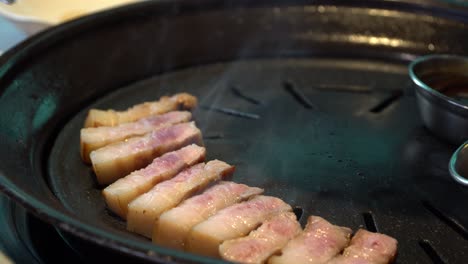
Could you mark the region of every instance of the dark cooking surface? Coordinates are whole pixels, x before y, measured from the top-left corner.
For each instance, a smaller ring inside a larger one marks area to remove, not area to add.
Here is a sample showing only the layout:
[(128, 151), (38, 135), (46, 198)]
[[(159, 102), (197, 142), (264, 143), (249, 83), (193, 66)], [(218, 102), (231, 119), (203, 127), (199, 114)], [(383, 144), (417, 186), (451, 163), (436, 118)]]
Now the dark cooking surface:
[[(200, 100), (200, 107), (194, 115), (204, 134), (209, 159), (220, 158), (236, 165), (235, 181), (265, 188), (267, 194), (280, 197), (292, 205), (303, 209), (304, 215), (317, 214), (336, 224), (357, 228), (363, 226), (391, 235), (399, 240), (399, 259), (402, 263), (426, 261), (428, 257), (422, 249), (427, 246), (426, 242), (450, 263), (456, 263), (468, 257), (468, 244), (463, 235), (455, 231), (430, 210), (434, 207), (448, 213), (463, 223), (468, 225), (468, 218), (463, 207), (452, 202), (468, 199), (468, 192), (453, 181), (448, 175), (447, 164), (454, 147), (447, 146), (430, 135), (422, 126), (416, 107), (405, 63), (389, 63), (376, 61), (324, 59), (261, 60), (204, 66), (170, 73), (134, 84), (109, 95), (92, 106), (102, 108), (116, 107), (122, 109), (148, 98), (157, 98), (164, 94), (185, 91), (193, 92)], [(49, 175), (52, 189), (65, 206), (88, 221), (95, 222), (104, 228), (111, 226), (117, 230), (125, 230), (125, 223), (108, 212), (89, 168), (82, 164), (77, 149), (80, 129), (86, 114), (85, 109), (72, 119), (59, 133), (49, 160)], [(253, 118), (230, 115), (205, 108), (206, 106), (231, 109), (250, 114)], [(310, 104), (305, 104), (290, 93), (291, 89), (301, 92)], [(240, 96), (233, 91), (240, 91), (244, 96), (257, 100), (259, 105)], [(123, 231), (122, 236), (133, 236)], [(389, 97), (395, 99), (386, 105)]]
[(337, 224), (358, 228), (362, 226), (394, 236), (400, 241), (398, 263), (464, 263), (468, 253), (468, 215), (464, 206), (468, 192), (449, 178), (447, 167), (449, 155), (456, 148), (441, 142), (429, 134), (419, 119), (406, 70), (407, 62), (418, 55), (434, 52), (468, 53), (466, 18), (459, 13), (426, 6), (421, 8), (404, 1), (348, 1), (346, 6), (334, 6), (328, 1), (309, 3), (302, 1), (247, 2), (238, 0), (225, 2), (201, 1), (148, 2), (82, 19), (41, 34), (0, 58), (0, 127), (1, 185), (6, 192), (41, 218), (78, 237), (66, 236), (66, 241), (85, 257), (91, 256), (81, 242), (85, 239), (134, 257), (200, 261), (204, 259), (152, 246), (143, 239), (126, 232), (122, 221), (108, 213), (88, 167), (82, 165), (78, 155), (78, 130), (83, 121), (85, 110), (91, 106), (120, 108), (181, 90), (200, 96), (201, 106), (194, 114), (204, 132), (209, 158), (221, 158), (238, 166), (235, 180), (267, 189), (268, 194), (275, 195), (304, 210), (304, 215), (318, 214)]

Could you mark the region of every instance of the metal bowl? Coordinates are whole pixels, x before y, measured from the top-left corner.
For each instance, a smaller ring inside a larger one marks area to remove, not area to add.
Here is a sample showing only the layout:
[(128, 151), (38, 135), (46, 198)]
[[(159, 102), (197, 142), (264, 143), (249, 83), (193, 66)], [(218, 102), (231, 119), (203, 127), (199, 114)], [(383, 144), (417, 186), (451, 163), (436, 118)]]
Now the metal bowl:
[(468, 58), (460, 56), (450, 55), (430, 55), (421, 57), (414, 61), (409, 66), (409, 73), (411, 78), (416, 85), (416, 94), (417, 102), (422, 119), (427, 128), (440, 138), (450, 143), (460, 145), (468, 138), (468, 106), (454, 97), (448, 96), (442, 92), (451, 87), (463, 85), (468, 85)]
[(467, 141), (458, 148), (453, 154), (449, 163), (449, 171), (451, 176), (459, 183), (468, 186), (468, 180), (466, 177), (468, 174), (468, 141)]

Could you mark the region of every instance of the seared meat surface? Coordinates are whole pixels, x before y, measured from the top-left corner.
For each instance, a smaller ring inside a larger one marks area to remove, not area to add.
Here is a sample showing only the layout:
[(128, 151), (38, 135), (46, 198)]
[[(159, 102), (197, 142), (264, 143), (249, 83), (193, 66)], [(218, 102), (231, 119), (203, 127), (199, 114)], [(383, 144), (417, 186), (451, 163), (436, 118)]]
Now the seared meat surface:
[(160, 215), (166, 211), (175, 207), (181, 202), (194, 194), (198, 191), (204, 189), (208, 184), (221, 179), (233, 173), (234, 167), (224, 162), (218, 160), (214, 160), (205, 164), (201, 163), (193, 166), (183, 171), (171, 179), (160, 183), (146, 193), (133, 200), (128, 206), (127, 225), (128, 230), (142, 235), (151, 238), (153, 233), (154, 226)]
[(268, 263), (272, 264), (289, 263), (312, 263), (317, 264), (322, 263), (326, 263), (338, 254), (349, 244), (351, 229), (333, 225), (321, 217), (315, 216), (310, 216), (303, 232), (293, 239), (289, 241), (287, 245), (282, 250), (280, 256), (275, 256), (271, 257)]
[(292, 211), (292, 207), (277, 197), (265, 196), (260, 195), (248, 201), (233, 205), (222, 210), (194, 227), (191, 231), (187, 239), (185, 249), (190, 252), (213, 257), (219, 257), (219, 252), (218, 248), (220, 244), (226, 240), (237, 238), (247, 235), (251, 231), (258, 227), (264, 221), (275, 215), (283, 212)]
[(221, 182), (213, 186), (202, 193), (186, 200), (176, 207), (162, 214), (156, 223), (153, 235), (153, 242), (160, 245), (183, 250), (185, 245), (185, 241), (191, 229), (197, 224), (205, 220), (220, 210), (236, 203), (247, 199), (251, 197), (262, 193), (263, 189), (258, 188), (232, 182)]
[(248, 236), (236, 239), (228, 240), (221, 244), (219, 249), (221, 257), (226, 260), (238, 263), (264, 263), (270, 256), (279, 251), (288, 243), (288, 241), (298, 235), (302, 230), (300, 224), (296, 219), (296, 215), (291, 212), (284, 212), (286, 213), (279, 214), (265, 221), (259, 228), (251, 232)]
[(153, 160), (151, 164), (144, 168), (133, 172), (125, 177), (118, 180), (107, 187), (103, 190), (103, 194), (109, 209), (124, 219), (126, 219), (128, 208), (128, 204), (137, 197), (148, 191), (155, 185), (160, 182), (170, 179), (184, 169), (204, 160), (206, 152), (205, 148), (193, 144), (175, 151), (167, 153)]

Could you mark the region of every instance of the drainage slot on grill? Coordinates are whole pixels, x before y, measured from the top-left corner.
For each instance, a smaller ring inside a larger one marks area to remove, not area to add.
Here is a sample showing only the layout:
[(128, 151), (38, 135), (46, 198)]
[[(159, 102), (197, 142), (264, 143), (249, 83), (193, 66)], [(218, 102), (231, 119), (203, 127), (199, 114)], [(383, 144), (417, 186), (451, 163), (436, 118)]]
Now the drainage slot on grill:
[(297, 102), (304, 106), (305, 108), (310, 109), (316, 109), (316, 106), (304, 95), (302, 91), (301, 91), (290, 82), (289, 81), (285, 81), (283, 84), (284, 89), (288, 92), (295, 98)]
[(210, 106), (201, 106), (202, 109), (210, 111), (213, 111), (229, 115), (243, 118), (252, 119), (260, 119), (260, 116), (256, 114), (251, 113), (243, 112), (233, 109), (220, 107)]
[(422, 201), (423, 206), (434, 215), (464, 238), (468, 240), (468, 231), (466, 227), (465, 227), (452, 217), (443, 212), (437, 208), (431, 203), (428, 201)]
[(378, 228), (374, 217), (372, 213), (373, 212), (364, 212), (362, 214), (366, 228), (368, 231), (373, 232), (378, 232)]
[(322, 85), (315, 86), (314, 89), (321, 91), (337, 92), (354, 93), (365, 93), (367, 94), (372, 92), (372, 90), (367, 86), (354, 85), (338, 84), (320, 84)]
[(421, 240), (417, 243), (419, 243), (419, 245), (424, 251), (432, 261), (434, 263), (439, 264), (443, 264), (447, 263), (434, 248), (428, 240)]
[(224, 138), (224, 135), (220, 133), (218, 134), (212, 134), (204, 136), (203, 138), (207, 140), (215, 140)]
[(303, 211), (302, 207), (296, 206), (293, 209), (294, 214), (295, 214), (298, 221), (300, 220), (303, 214)]
[(369, 110), (369, 112), (374, 113), (379, 113), (381, 112), (390, 106), (403, 96), (403, 91), (401, 90), (399, 90), (392, 93), (392, 94), (384, 99)]
[(231, 90), (233, 94), (240, 98), (244, 99), (246, 101), (256, 105), (261, 105), (264, 104), (260, 101), (248, 95), (244, 94), (241, 90), (234, 86), (231, 86)]

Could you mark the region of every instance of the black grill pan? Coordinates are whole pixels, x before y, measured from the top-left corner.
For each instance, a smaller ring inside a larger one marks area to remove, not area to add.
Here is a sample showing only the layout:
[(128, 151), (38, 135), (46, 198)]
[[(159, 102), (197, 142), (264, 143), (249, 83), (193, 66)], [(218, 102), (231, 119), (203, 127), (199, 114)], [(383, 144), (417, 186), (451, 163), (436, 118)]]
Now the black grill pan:
[(447, 168), (450, 155), (456, 148), (437, 139), (424, 128), (418, 115), (406, 65), (415, 56), (430, 53), (468, 54), (468, 35), (464, 11), (437, 3), (402, 1), (349, 1), (345, 4), (331, 1), (255, 1), (164, 1), (142, 3), (89, 16), (46, 31), (20, 45), (0, 59), (0, 79), (1, 189), (42, 219), (56, 226), (67, 243), (86, 259), (91, 260), (84, 242), (117, 251), (133, 259), (163, 262), (210, 262), (214, 260), (153, 246), (149, 241), (125, 231), (125, 224), (106, 209), (90, 167), (84, 165), (79, 158), (79, 130), (90, 107), (123, 109), (140, 102), (179, 92), (194, 93), (201, 102), (194, 116), (204, 134), (209, 159), (219, 158), (237, 166), (235, 181), (265, 188), (267, 194), (277, 196), (294, 206), (303, 224), (309, 214), (319, 215), (336, 224), (385, 233), (399, 239), (398, 263), (464, 263), (468, 258), (468, 214), (464, 205), (468, 197), (468, 191), (451, 180)]

